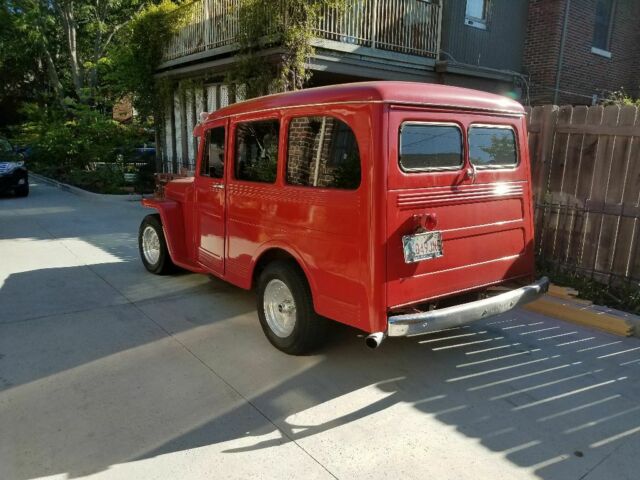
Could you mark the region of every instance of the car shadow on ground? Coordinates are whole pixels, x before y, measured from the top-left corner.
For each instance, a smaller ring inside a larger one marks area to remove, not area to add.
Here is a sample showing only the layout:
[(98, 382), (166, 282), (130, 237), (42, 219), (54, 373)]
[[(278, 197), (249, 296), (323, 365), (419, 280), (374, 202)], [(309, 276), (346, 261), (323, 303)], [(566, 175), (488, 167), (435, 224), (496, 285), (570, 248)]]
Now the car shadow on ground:
[[(76, 244), (71, 246), (80, 265), (12, 272), (0, 284), (0, 478), (25, 479), (63, 473), (72, 478), (106, 470), (116, 465), (205, 449), (220, 464), (233, 455), (251, 461), (256, 454), (274, 455), (272, 449), (295, 442), (341, 476), (334, 463), (337, 452), (354, 463), (375, 461), (379, 467), (400, 464), (420, 479), (426, 461), (449, 459), (452, 477), (468, 471), (473, 452), (490, 451), (542, 479), (581, 478), (616, 452), (639, 448), (640, 417), (638, 375), (640, 347), (636, 339), (624, 339), (573, 327), (522, 310), (476, 324), (408, 339), (388, 339), (379, 350), (369, 352), (355, 330), (334, 324), (328, 345), (314, 355), (293, 358), (277, 351), (266, 342), (256, 318), (254, 294), (199, 275), (156, 277), (146, 274), (136, 258), (134, 220), (92, 206), (92, 219), (67, 204), (50, 203), (23, 208), (24, 221), (35, 221), (43, 236), (22, 235), (21, 227), (12, 223), (1, 234), (6, 238), (49, 241), (50, 236), (83, 241), (107, 254), (99, 263), (90, 263), (96, 252)], [(632, 453), (611, 478), (635, 478), (638, 462)], [(451, 442), (441, 424), (455, 431), (469, 451), (451, 451)], [(50, 215), (75, 215), (74, 220), (61, 226)], [(69, 209), (73, 211), (39, 211), (35, 209)], [(28, 244), (29, 251), (38, 252), (37, 244)], [(101, 221), (111, 226), (100, 230)]]
[[(515, 465), (529, 469), (542, 478), (581, 478), (640, 429), (636, 368), (640, 359), (636, 357), (621, 359), (622, 352), (638, 347), (634, 340), (629, 343), (603, 335), (593, 338), (571, 335), (570, 325), (562, 330), (545, 324), (544, 318), (531, 314), (525, 323), (506, 314), (480, 326), (460, 328), (412, 339), (389, 340), (378, 352), (369, 352), (353, 341), (354, 333), (345, 327), (317, 364), (249, 399), (266, 419), (254, 432), (246, 432), (241, 436), (255, 438), (244, 446), (223, 450), (231, 454), (273, 447), (287, 441), (294, 441), (304, 446), (311, 437), (319, 436), (325, 449), (313, 454), (318, 458), (330, 458), (332, 448), (346, 456), (355, 455), (363, 448), (379, 450), (381, 463), (393, 461), (386, 449), (389, 443), (413, 445), (417, 453), (428, 454), (419, 445), (419, 439), (429, 436), (433, 419), (451, 426), (466, 437), (476, 440), (489, 450), (503, 455)], [(236, 412), (229, 412), (135, 459), (141, 459), (229, 440), (223, 427)], [(353, 423), (357, 442), (340, 435), (325, 434), (335, 429), (341, 430)], [(375, 444), (376, 435), (393, 439)], [(627, 472), (631, 476), (635, 469), (632, 461)], [(411, 409), (418, 410), (423, 416), (408, 413)], [(250, 390), (261, 391), (257, 384)], [(519, 332), (512, 337), (511, 329)]]
[[(583, 334), (572, 335), (570, 326), (559, 327), (534, 314), (504, 315), (472, 327), (463, 327), (416, 338), (387, 340), (378, 351), (368, 351), (352, 328), (334, 326), (329, 345), (315, 356), (290, 357), (277, 352), (265, 341), (255, 316), (253, 295), (214, 280), (174, 297), (108, 304), (83, 311), (0, 325), (0, 405), (11, 426), (9, 456), (2, 461), (15, 478), (25, 479), (65, 472), (74, 477), (101, 471), (114, 465), (220, 444), (220, 455), (242, 455), (294, 442), (314, 451), (314, 457), (331, 462), (332, 449), (356, 456), (361, 448), (379, 451), (381, 462), (390, 462), (387, 440), (371, 441), (379, 434), (395, 443), (411, 445), (418, 456), (429, 454), (419, 440), (429, 438), (434, 422), (443, 423), (542, 478), (579, 478), (639, 429), (636, 362), (620, 368), (621, 356), (602, 356), (631, 348), (623, 341), (600, 334), (591, 339)], [(43, 270), (9, 276), (0, 294), (41, 282)], [(68, 277), (70, 272), (54, 269), (46, 274), (52, 279)], [(211, 388), (209, 369), (215, 373), (216, 381)], [(127, 262), (102, 268), (124, 268)]]

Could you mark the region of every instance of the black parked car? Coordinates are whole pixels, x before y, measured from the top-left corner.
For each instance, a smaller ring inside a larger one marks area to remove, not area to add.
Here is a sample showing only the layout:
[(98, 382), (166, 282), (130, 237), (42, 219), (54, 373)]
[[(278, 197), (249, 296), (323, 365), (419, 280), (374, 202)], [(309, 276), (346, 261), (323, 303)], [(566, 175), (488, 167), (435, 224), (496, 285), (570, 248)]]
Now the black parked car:
[(29, 194), (29, 190), (28, 171), (24, 161), (24, 156), (16, 151), (6, 138), (0, 137), (0, 194), (12, 193), (23, 198)]

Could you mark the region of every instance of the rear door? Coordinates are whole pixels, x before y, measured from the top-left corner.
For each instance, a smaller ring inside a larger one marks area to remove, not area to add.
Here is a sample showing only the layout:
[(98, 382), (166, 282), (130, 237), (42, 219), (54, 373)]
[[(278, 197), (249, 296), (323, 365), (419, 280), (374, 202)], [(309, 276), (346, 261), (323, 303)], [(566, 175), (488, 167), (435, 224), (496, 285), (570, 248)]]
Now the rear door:
[(201, 159), (195, 179), (196, 196), (195, 201), (197, 258), (199, 263), (209, 270), (220, 275), (224, 274), (225, 238), (225, 185), (226, 123), (224, 120), (207, 126), (204, 132), (204, 140), (201, 147)]
[[(438, 298), (530, 275), (533, 269), (533, 247), (530, 243), (531, 233), (528, 162), (523, 136), (524, 125), (521, 117), (500, 117), (483, 114), (425, 112), (392, 108), (389, 115), (389, 151), (387, 221), (388, 234), (387, 257), (387, 291), (389, 307), (396, 307)], [(422, 239), (423, 245), (416, 247), (415, 239)]]

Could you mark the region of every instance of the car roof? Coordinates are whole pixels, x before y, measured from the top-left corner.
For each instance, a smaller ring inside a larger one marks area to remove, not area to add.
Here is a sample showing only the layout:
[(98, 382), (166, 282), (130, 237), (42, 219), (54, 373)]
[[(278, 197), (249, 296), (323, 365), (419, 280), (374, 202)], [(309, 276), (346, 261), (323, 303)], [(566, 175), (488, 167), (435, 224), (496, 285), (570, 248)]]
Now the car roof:
[(346, 103), (385, 103), (426, 106), (522, 115), (525, 111), (521, 104), (507, 97), (476, 90), (430, 83), (385, 81), (375, 81), (343, 84), (312, 88), (291, 92), (270, 95), (236, 103), (222, 108), (208, 115), (207, 121), (243, 113), (310, 105)]

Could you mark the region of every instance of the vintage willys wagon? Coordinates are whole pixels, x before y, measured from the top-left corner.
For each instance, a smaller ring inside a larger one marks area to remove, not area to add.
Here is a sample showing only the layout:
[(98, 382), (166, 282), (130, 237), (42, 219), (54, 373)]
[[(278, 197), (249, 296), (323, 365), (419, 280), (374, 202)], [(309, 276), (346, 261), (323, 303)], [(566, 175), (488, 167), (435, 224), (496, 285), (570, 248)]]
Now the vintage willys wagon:
[(415, 335), (458, 325), (503, 312), (535, 298), (548, 289), (546, 277), (534, 282), (534, 259), (531, 184), (524, 110), (518, 102), (491, 94), (448, 86), (400, 82), (369, 82), (312, 89), (263, 97), (228, 106), (206, 116), (194, 131), (199, 146), (194, 177), (170, 180), (162, 197), (142, 201), (159, 213), (145, 217), (140, 228), (140, 253), (146, 268), (153, 273), (166, 273), (174, 265), (196, 272), (212, 274), (244, 289), (257, 288), (259, 320), (267, 337), (277, 348), (292, 354), (306, 353), (322, 340), (327, 317), (367, 332), (367, 345), (377, 347), (386, 336)]

